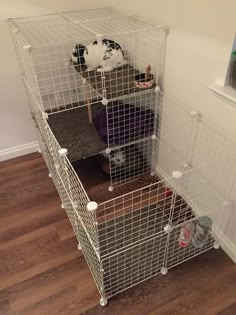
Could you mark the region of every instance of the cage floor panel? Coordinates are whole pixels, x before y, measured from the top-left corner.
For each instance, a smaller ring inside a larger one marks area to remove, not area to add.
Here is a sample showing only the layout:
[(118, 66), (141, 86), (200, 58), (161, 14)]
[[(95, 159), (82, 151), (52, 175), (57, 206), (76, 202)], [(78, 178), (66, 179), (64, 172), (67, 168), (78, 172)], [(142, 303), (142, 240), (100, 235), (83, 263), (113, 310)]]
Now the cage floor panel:
[[(93, 123), (89, 123), (87, 106), (82, 106), (84, 107), (79, 107), (72, 110), (64, 111), (49, 115), (48, 121), (51, 128), (57, 140), (62, 148), (67, 148), (68, 152), (68, 157), (71, 162), (96, 154), (104, 150), (106, 146), (103, 142), (99, 136)], [(94, 104), (92, 107), (93, 114), (103, 108), (103, 105), (99, 104)]]
[[(142, 89), (135, 87), (135, 76), (141, 73), (136, 69), (130, 65), (126, 65), (119, 68), (117, 68), (109, 72), (104, 72), (105, 79), (106, 99), (112, 99), (139, 92), (146, 90), (151, 88), (142, 88)], [(103, 75), (101, 72), (93, 71), (81, 71), (81, 66), (75, 65), (75, 70), (81, 74), (87, 81), (87, 83), (91, 85), (102, 98), (103, 92), (103, 84), (102, 79)], [(150, 87), (153, 89), (155, 86)]]
[(120, 196), (127, 193), (132, 192), (133, 190), (141, 188), (143, 186), (139, 178), (127, 184), (120, 186), (116, 188), (111, 192), (108, 191), (108, 189), (110, 182), (109, 176), (104, 173), (99, 166), (97, 160), (93, 157), (91, 157), (86, 159), (80, 160), (73, 163), (73, 166), (81, 181), (90, 199), (97, 202), (97, 203), (101, 203)]
[[(166, 195), (166, 187), (158, 182), (159, 180), (156, 176), (156, 184), (153, 185), (153, 190), (145, 187), (149, 184), (150, 175), (141, 176), (126, 184), (117, 187), (111, 192), (107, 190), (110, 184), (110, 180), (108, 176), (103, 173), (96, 160), (94, 157), (90, 157), (90, 158), (78, 161), (73, 163), (73, 166), (81, 181), (86, 192), (91, 200), (97, 202), (100, 206), (97, 215), (98, 222), (102, 223), (105, 221), (112, 220), (129, 213), (134, 213), (134, 211), (139, 211), (148, 207), (150, 212), (151, 207), (154, 206), (154, 212), (158, 205), (166, 214), (169, 214), (172, 196), (171, 194)], [(176, 198), (173, 223), (178, 224), (182, 221), (192, 218), (192, 213), (191, 208), (187, 206), (186, 202), (179, 196)], [(107, 202), (104, 206), (100, 204)], [(132, 192), (132, 196), (128, 195)], [(114, 202), (114, 197), (117, 200)]]

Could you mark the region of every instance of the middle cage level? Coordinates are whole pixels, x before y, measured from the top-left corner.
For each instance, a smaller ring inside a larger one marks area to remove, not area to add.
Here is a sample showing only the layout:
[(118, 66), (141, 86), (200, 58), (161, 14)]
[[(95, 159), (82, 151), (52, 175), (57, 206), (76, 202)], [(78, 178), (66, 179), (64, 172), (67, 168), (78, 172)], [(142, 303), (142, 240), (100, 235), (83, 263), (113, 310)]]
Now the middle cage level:
[(88, 109), (87, 105), (74, 108), (72, 103), (71, 109), (64, 111), (49, 113), (48, 122), (54, 135), (62, 148), (67, 148), (69, 161), (77, 166), (79, 160), (94, 157), (95, 164), (100, 167), (103, 172), (110, 180), (109, 186), (113, 188), (125, 184), (138, 178), (146, 174), (155, 173), (155, 166), (157, 146), (157, 137), (159, 125), (159, 109), (156, 101), (158, 92), (153, 89), (143, 92), (119, 98), (119, 100), (111, 100), (104, 106), (102, 102), (94, 103)]

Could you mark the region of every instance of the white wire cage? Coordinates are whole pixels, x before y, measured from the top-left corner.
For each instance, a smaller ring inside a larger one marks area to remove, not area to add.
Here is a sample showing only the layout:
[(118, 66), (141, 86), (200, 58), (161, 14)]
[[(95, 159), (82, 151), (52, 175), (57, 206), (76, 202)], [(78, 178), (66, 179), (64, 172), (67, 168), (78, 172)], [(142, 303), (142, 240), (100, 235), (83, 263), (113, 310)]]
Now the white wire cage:
[[(159, 88), (162, 84), (165, 52), (165, 26), (153, 26), (134, 17), (126, 17), (109, 8), (94, 10), (68, 12), (37, 17), (9, 19), (15, 45), (33, 117), (38, 133), (40, 148), (71, 224), (95, 281), (101, 296), (101, 305), (106, 305), (109, 298), (159, 273), (166, 274), (169, 269), (218, 245), (230, 214), (230, 196), (235, 176), (235, 144), (226, 135), (215, 128), (197, 112), (177, 104), (161, 92)], [(85, 71), (71, 63), (70, 58), (74, 46), (79, 43), (86, 45), (97, 39), (98, 34), (115, 41), (121, 45), (128, 64), (109, 72)], [(73, 163), (78, 160), (102, 153), (108, 157), (110, 191), (119, 191), (122, 186), (122, 193), (101, 200), (99, 191), (91, 197)], [(185, 224), (191, 222), (195, 229), (202, 216), (208, 217), (213, 223), (201, 247), (196, 247), (192, 241), (184, 248), (179, 245), (180, 232)], [(155, 81), (152, 87), (138, 89), (134, 76), (147, 71), (147, 65), (151, 65), (151, 71)], [(99, 129), (106, 133), (99, 134)], [(226, 162), (222, 168), (222, 160)]]

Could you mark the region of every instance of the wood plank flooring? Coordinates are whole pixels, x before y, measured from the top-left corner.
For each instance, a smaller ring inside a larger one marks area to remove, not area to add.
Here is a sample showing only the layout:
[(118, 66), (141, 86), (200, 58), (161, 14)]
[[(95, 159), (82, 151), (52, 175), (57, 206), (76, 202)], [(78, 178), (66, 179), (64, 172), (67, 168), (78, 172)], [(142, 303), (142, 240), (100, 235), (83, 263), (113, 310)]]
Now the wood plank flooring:
[(77, 250), (77, 243), (64, 211), (60, 206), (60, 200), (51, 180), (41, 155), (37, 153), (0, 163), (0, 315), (76, 315), (80, 314), (93, 315), (105, 314), (120, 315), (177, 315), (181, 314), (194, 315), (236, 315), (236, 265), (220, 250), (213, 250), (171, 270), (166, 277), (155, 277), (113, 298), (109, 303), (108, 307), (103, 308), (98, 305), (99, 297), (97, 290), (81, 252)]

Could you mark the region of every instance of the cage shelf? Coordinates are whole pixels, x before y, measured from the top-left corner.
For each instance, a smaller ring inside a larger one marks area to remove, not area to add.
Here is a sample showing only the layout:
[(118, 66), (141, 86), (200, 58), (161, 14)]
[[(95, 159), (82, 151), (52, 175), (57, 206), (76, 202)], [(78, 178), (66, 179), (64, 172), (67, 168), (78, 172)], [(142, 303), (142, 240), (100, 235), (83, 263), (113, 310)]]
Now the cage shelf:
[[(62, 148), (68, 148), (68, 157), (71, 162), (93, 155), (103, 151), (106, 147), (105, 143), (101, 139), (98, 134), (93, 124), (89, 122), (88, 117), (87, 106), (83, 106), (75, 109), (60, 112), (55, 115), (49, 115), (48, 121), (51, 128), (57, 140)], [(98, 104), (93, 104), (93, 110), (95, 111), (100, 109), (104, 105)]]
[(135, 76), (141, 73), (139, 71), (130, 65), (126, 65), (109, 72), (103, 73), (98, 72), (94, 71), (81, 71), (81, 67), (75, 64), (75, 70), (80, 73), (83, 78), (85, 79), (87, 84), (88, 84), (97, 92), (101, 99), (104, 97), (103, 78), (104, 76), (105, 80), (105, 95), (108, 100), (112, 100), (127, 96), (133, 94), (134, 96), (137, 92), (139, 94), (151, 89), (151, 90), (155, 89), (156, 85), (155, 84), (151, 87), (143, 88), (141, 89), (135, 86)]

